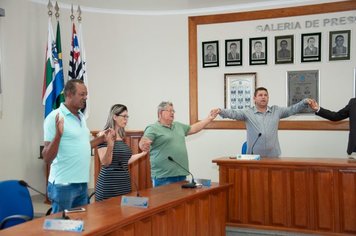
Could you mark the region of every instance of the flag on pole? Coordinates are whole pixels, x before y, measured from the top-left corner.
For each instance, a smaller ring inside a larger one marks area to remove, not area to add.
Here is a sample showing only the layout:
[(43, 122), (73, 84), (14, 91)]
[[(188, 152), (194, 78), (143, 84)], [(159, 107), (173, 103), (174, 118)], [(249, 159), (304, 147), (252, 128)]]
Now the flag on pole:
[(57, 23), (56, 42), (56, 48), (58, 59), (58, 65), (55, 69), (55, 85), (54, 83), (55, 94), (56, 100), (53, 109), (55, 109), (59, 107), (62, 102), (64, 102), (64, 79), (63, 70), (62, 51), (61, 44), (60, 25), (58, 20)]
[(59, 64), (58, 63), (58, 59), (56, 62), (55, 60), (55, 56), (52, 54), (56, 51), (51, 20), (51, 17), (49, 17), (48, 24), (48, 36), (46, 52), (46, 58), (44, 76), (43, 91), (42, 96), (43, 104), (45, 107), (45, 112), (44, 110), (45, 118), (53, 109), (53, 104), (54, 106), (56, 100), (54, 90), (54, 85), (53, 81), (54, 79), (55, 63)]
[[(81, 57), (81, 53), (78, 35), (77, 34), (74, 22), (73, 21), (72, 32), (71, 49), (70, 56), (69, 69), (68, 76), (69, 74), (69, 79), (78, 79), (82, 80), (85, 84), (87, 86), (88, 86), (87, 81), (84, 76), (85, 72), (83, 68), (83, 65)], [(88, 99), (87, 99), (85, 108), (81, 109), (87, 119), (88, 115)]]
[[(88, 91), (89, 91), (88, 79), (87, 74), (86, 65), (86, 57), (84, 43), (83, 38), (83, 34), (81, 21), (79, 21), (79, 30), (78, 34), (79, 40), (79, 46), (81, 54), (82, 64), (82, 75), (83, 79)], [(85, 114), (86, 119), (88, 119), (90, 110), (89, 98), (90, 94), (88, 92), (88, 96), (87, 96)]]
[(80, 52), (79, 43), (76, 31), (75, 25), (73, 22), (72, 31), (71, 49), (70, 53), (69, 72), (68, 71), (69, 79), (78, 79), (83, 80), (82, 75), (82, 64)]

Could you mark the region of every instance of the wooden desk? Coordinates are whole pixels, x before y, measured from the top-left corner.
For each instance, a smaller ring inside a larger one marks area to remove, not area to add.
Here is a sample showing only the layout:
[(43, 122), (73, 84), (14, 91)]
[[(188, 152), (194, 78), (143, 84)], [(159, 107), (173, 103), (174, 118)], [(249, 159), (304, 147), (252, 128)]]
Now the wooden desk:
[(121, 197), (117, 197), (101, 202), (96, 202), (86, 206), (86, 212), (68, 214), (73, 219), (81, 218), (84, 222), (84, 230), (81, 234), (68, 232), (64, 233), (60, 231), (46, 231), (42, 229), (44, 219), (58, 217), (59, 214), (41, 218), (0, 231), (2, 236), (19, 235), (64, 235), (113, 235), (118, 236), (123, 235), (128, 236), (132, 235), (143, 236), (158, 236), (162, 235), (169, 236), (197, 235), (206, 236), (225, 236), (226, 210), (226, 202), (227, 192), (230, 185), (213, 183), (211, 188), (181, 189), (182, 182), (155, 188), (147, 189), (140, 192), (141, 196), (145, 196), (149, 198), (149, 207), (146, 209), (131, 207), (120, 207)]
[(228, 214), (227, 225), (242, 227), (251, 227), (264, 229), (285, 230), (318, 233), (322, 235), (356, 235), (356, 162), (351, 163), (344, 159), (310, 158), (264, 158), (258, 161), (243, 161), (225, 157), (212, 160), (219, 165), (219, 172), (220, 184), (232, 182), (233, 186), (229, 191), (228, 198)]

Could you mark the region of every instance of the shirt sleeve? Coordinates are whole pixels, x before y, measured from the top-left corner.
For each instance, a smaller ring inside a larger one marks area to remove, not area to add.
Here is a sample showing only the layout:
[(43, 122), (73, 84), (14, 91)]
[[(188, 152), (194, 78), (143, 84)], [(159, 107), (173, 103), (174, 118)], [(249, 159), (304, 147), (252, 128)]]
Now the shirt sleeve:
[(241, 110), (224, 109), (219, 109), (221, 110), (219, 115), (223, 118), (228, 118), (238, 120), (246, 120), (246, 118), (245, 113)]
[(45, 118), (43, 128), (44, 126), (44, 142), (51, 142), (53, 140), (56, 133), (56, 129), (55, 120), (56, 115), (57, 114), (51, 113)]
[(285, 118), (291, 116), (300, 112), (304, 109), (308, 108), (308, 104), (307, 99), (303, 99), (303, 100), (291, 106), (287, 107), (280, 107), (280, 118)]

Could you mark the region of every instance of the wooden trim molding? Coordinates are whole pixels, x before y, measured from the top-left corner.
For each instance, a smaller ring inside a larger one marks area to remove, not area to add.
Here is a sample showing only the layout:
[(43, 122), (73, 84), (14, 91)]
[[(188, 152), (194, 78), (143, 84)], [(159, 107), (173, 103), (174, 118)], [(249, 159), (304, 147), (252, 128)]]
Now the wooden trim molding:
[[(346, 11), (356, 10), (356, 1), (351, 1), (329, 3), (313, 5), (284, 8), (244, 12), (201, 16), (197, 16), (189, 17), (188, 21), (189, 33), (189, 61), (190, 111), (190, 123), (193, 124), (199, 121), (198, 116), (198, 79), (197, 32), (198, 25), (222, 23), (264, 19), (308, 15), (327, 13)], [(349, 130), (349, 122), (347, 121), (336, 122), (328, 121), (284, 121), (280, 121), (279, 129), (290, 130)], [(206, 128), (211, 129), (245, 129), (244, 123), (239, 121), (214, 121)]]

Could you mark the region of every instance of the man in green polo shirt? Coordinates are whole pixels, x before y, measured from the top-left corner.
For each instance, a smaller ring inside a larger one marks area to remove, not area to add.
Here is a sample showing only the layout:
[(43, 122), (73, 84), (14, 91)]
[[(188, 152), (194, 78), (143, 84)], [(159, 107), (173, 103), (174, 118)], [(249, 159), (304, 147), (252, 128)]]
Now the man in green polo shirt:
[(175, 111), (171, 102), (161, 102), (158, 107), (158, 120), (157, 122), (146, 127), (143, 137), (140, 141), (139, 145), (142, 151), (150, 151), (151, 175), (154, 187), (181, 181), (185, 180), (188, 173), (183, 168), (177, 167), (177, 164), (167, 159), (169, 156), (181, 165), (188, 170), (188, 155), (186, 146), (185, 137), (188, 135), (194, 134), (200, 131), (209, 123), (216, 118), (218, 109), (211, 110), (211, 111), (208, 117), (190, 126), (179, 122), (174, 121), (174, 117)]

